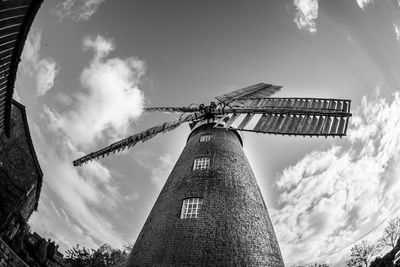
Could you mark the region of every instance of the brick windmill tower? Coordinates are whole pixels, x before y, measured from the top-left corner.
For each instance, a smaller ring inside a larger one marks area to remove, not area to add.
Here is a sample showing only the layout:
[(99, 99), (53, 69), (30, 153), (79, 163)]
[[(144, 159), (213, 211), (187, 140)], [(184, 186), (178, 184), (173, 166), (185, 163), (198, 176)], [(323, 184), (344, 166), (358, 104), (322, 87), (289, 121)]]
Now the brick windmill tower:
[(124, 139), (98, 151), (87, 155), (75, 161), (73, 165), (78, 166), (86, 162), (132, 146), (138, 142), (147, 140), (159, 133), (174, 129), (184, 122), (190, 122), (191, 130), (186, 145), (156, 201), (138, 237), (130, 255), (128, 266), (210, 266), (218, 265), (241, 266), (284, 266), (280, 250), (270, 218), (254, 175), (242, 148), (243, 143), (239, 131), (287, 135), (318, 136), (345, 136), (350, 114), (350, 100), (306, 98), (270, 98), (282, 87), (261, 83), (217, 97), (218, 103), (212, 103), (208, 106), (201, 105), (197, 107), (168, 107), (146, 108), (147, 111), (178, 112), (182, 114), (178, 120), (159, 125)]

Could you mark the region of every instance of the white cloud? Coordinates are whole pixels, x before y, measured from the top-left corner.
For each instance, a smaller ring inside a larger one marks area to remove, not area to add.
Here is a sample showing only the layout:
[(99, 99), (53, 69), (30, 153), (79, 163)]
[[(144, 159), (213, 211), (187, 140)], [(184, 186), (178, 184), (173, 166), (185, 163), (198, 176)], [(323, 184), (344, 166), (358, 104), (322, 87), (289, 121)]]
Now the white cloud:
[[(51, 129), (44, 135), (37, 125), (32, 123), (32, 134), (36, 142), (35, 146), (45, 177), (45, 185), (47, 189), (42, 192), (42, 197), (45, 201), (39, 202), (39, 213), (33, 216), (32, 227), (43, 232), (51, 232), (54, 237), (62, 242), (66, 249), (77, 243), (91, 247), (95, 247), (105, 242), (115, 247), (119, 247), (128, 242), (114, 227), (110, 217), (106, 213), (112, 213), (112, 219), (118, 219), (119, 215), (116, 211), (118, 207), (123, 206), (137, 199), (137, 192), (128, 197), (121, 194), (117, 184), (116, 175), (112, 175), (111, 171), (97, 162), (90, 162), (83, 168), (76, 169), (71, 162), (78, 152), (71, 142), (57, 130)], [(50, 199), (43, 193), (55, 196)]]
[(373, 0), (356, 0), (357, 2), (357, 3), (361, 9), (363, 9), (368, 5), (372, 4), (373, 2)]
[[(136, 192), (124, 194), (122, 177), (104, 166), (97, 162), (91, 162), (80, 168), (74, 168), (71, 161), (84, 153), (79, 150), (80, 145), (84, 146), (92, 144), (98, 146), (97, 141), (104, 137), (116, 137), (127, 134), (130, 122), (141, 114), (144, 99), (142, 93), (137, 86), (145, 70), (144, 63), (136, 58), (106, 58), (115, 49), (112, 40), (99, 36), (89, 37), (83, 39), (83, 48), (94, 52), (93, 58), (81, 74), (80, 80), (83, 87), (81, 91), (68, 95), (57, 95), (59, 101), (63, 102), (68, 110), (62, 114), (44, 105), (40, 122), (45, 126), (40, 128), (36, 123), (31, 123), (31, 130), (36, 149), (45, 177), (44, 194), (52, 195), (51, 202), (39, 202), (39, 214), (34, 216), (33, 227), (40, 230), (44, 233), (53, 236), (63, 244), (65, 248), (77, 243), (90, 247), (94, 247), (106, 242), (114, 247), (120, 247), (130, 240), (116, 229), (114, 220), (123, 221), (127, 209), (138, 196)], [(46, 220), (54, 217), (51, 223), (47, 224)], [(45, 213), (41, 217), (40, 212)]]
[(100, 139), (109, 138), (119, 138), (126, 135), (130, 129), (131, 122), (140, 116), (142, 112), (144, 99), (143, 93), (139, 90), (138, 85), (142, 76), (145, 72), (145, 66), (143, 61), (133, 57), (124, 59), (116, 58), (107, 58), (108, 54), (115, 48), (112, 40), (100, 36), (92, 37), (89, 36), (83, 39), (83, 46), (85, 50), (91, 49), (94, 53), (94, 56), (88, 67), (83, 70), (81, 74), (80, 80), (84, 90), (73, 95), (74, 103), (73, 110), (60, 114), (50, 109), (46, 109), (46, 113), (51, 120), (52, 126), (62, 130), (75, 145), (80, 145), (84, 147), (90, 146)]
[(394, 211), (400, 208), (397, 198), (400, 187), (400, 182), (397, 178), (400, 173), (400, 92), (396, 92), (391, 103), (381, 97), (371, 101), (363, 96), (361, 107), (355, 111), (348, 133), (348, 144), (341, 146), (336, 145), (325, 151), (316, 151), (307, 155), (295, 165), (285, 169), (276, 182), (279, 193), (280, 208), (271, 211), (271, 216), (277, 233), (284, 258), (289, 260), (285, 264), (300, 263), (305, 263), (330, 253), (349, 244), (386, 216), (395, 215)]
[(29, 34), (24, 47), (22, 55), (22, 62), (23, 70), (36, 80), (36, 96), (43, 96), (53, 87), (55, 78), (59, 71), (59, 67), (57, 63), (50, 57), (42, 58), (40, 54), (41, 40), (41, 31), (37, 30), (32, 30)]
[(56, 15), (59, 19), (61, 21), (65, 19), (70, 19), (76, 21), (86, 21), (90, 19), (101, 5), (106, 1), (104, 0), (65, 0), (60, 3), (52, 10)]
[(315, 33), (317, 31), (315, 19), (316, 20), (318, 16), (318, 0), (294, 0), (294, 4), (296, 8), (296, 12), (295, 16), (294, 21), (299, 29), (307, 31), (311, 33)]
[(156, 189), (161, 189), (165, 183), (177, 159), (173, 159), (172, 154), (166, 153), (158, 157), (152, 153), (148, 151), (142, 151), (140, 152), (136, 152), (135, 158), (137, 162), (148, 170), (151, 174), (150, 178), (152, 183), (158, 188)]
[(400, 26), (394, 22), (393, 21), (393, 26), (397, 42), (398, 41), (400, 41)]

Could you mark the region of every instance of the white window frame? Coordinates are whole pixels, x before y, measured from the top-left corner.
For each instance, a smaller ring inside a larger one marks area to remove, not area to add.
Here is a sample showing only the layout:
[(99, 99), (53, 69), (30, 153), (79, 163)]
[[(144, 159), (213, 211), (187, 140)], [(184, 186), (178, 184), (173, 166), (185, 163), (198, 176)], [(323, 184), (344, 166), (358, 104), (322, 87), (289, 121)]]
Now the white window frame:
[(200, 142), (207, 142), (211, 140), (211, 134), (203, 134), (205, 135), (201, 135), (200, 138)]
[(181, 213), (180, 218), (182, 219), (197, 218), (199, 217), (199, 213), (202, 208), (203, 202), (203, 198), (195, 197), (197, 198), (187, 198), (183, 200), (182, 205)]
[(193, 170), (206, 170), (210, 168), (210, 158), (208, 157), (202, 157), (194, 159)]

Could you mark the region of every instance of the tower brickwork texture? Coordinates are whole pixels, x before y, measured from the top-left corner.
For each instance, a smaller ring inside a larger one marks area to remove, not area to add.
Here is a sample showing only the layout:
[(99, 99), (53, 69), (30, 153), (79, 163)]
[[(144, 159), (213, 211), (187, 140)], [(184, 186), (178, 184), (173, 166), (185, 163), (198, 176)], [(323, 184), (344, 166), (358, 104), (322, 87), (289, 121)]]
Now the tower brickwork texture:
[[(213, 127), (213, 124), (206, 124), (194, 129), (191, 133), (185, 147), (157, 199), (138, 237), (130, 255), (128, 266), (271, 266), (275, 267), (284, 266), (280, 250), (268, 212), (250, 165), (242, 148), (242, 141), (237, 132)], [(190, 198), (202, 199), (202, 205), (198, 212), (197, 218), (181, 218), (183, 201)], [(194, 159), (208, 157), (211, 161), (208, 169), (194, 170)], [(201, 136), (211, 134), (210, 141), (200, 142)]]

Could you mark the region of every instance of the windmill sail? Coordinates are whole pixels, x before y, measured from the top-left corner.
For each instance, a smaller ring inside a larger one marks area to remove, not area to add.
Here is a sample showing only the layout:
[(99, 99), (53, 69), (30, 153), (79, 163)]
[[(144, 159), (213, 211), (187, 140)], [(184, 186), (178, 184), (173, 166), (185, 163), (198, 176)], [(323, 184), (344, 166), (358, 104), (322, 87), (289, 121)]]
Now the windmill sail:
[(161, 124), (153, 127), (146, 130), (133, 135), (114, 143), (104, 148), (97, 151), (84, 156), (72, 162), (74, 166), (79, 166), (86, 162), (90, 160), (95, 159), (109, 155), (109, 153), (113, 153), (118, 152), (125, 149), (133, 146), (140, 141), (144, 142), (148, 140), (158, 134), (175, 129), (183, 123), (201, 118), (202, 114), (199, 113), (189, 114), (190, 115), (183, 116), (177, 120), (172, 121)]
[(302, 112), (305, 113), (315, 112), (319, 113), (324, 112), (328, 113), (331, 112), (340, 112), (349, 113), (351, 100), (335, 99), (307, 98), (250, 98), (248, 99), (239, 101), (235, 101), (235, 106), (231, 105), (233, 110), (228, 112), (234, 112), (238, 108), (251, 110), (260, 111), (268, 109), (272, 112), (281, 111), (293, 112), (298, 114)]
[(201, 110), (197, 107), (151, 107), (149, 108), (144, 108), (145, 111), (154, 112), (159, 112), (176, 113), (182, 113), (197, 112)]
[(273, 98), (269, 99), (249, 99), (243, 108), (227, 108), (223, 111), (229, 114), (222, 117), (217, 123), (217, 127), (227, 128), (237, 130), (264, 133), (286, 135), (321, 136), (342, 136), (346, 135), (347, 126), (351, 115), (350, 110), (350, 100), (334, 99), (298, 98)]
[(210, 120), (214, 122), (216, 127), (244, 131), (273, 134), (288, 135), (317, 136), (345, 136), (351, 115), (350, 110), (351, 101), (342, 99), (302, 98), (268, 98), (273, 94), (280, 90), (282, 86), (260, 83), (216, 97), (220, 102), (216, 104), (212, 102), (208, 107), (202, 104), (196, 107), (157, 107), (145, 108), (145, 111), (152, 111), (174, 113), (183, 113), (179, 119), (156, 126), (126, 138), (102, 149), (84, 156), (73, 162), (74, 166), (78, 166), (87, 161), (114, 153), (134, 145), (140, 141), (145, 141), (160, 133), (174, 129), (184, 122), (203, 120)]
[(272, 95), (278, 91), (283, 87), (281, 86), (277, 86), (269, 84), (261, 83), (255, 85), (244, 88), (216, 97), (216, 99), (230, 106), (232, 106), (244, 100), (251, 98), (266, 98)]

